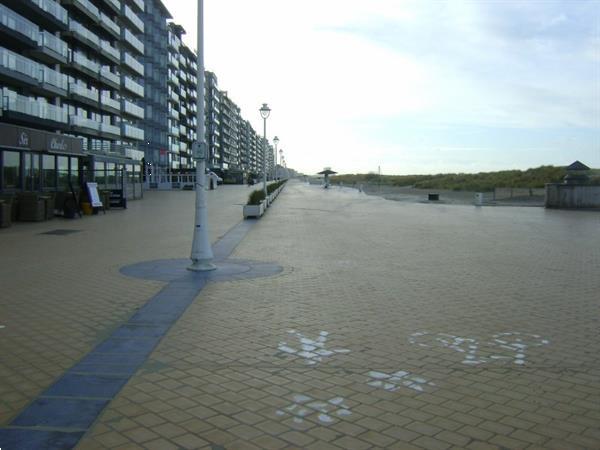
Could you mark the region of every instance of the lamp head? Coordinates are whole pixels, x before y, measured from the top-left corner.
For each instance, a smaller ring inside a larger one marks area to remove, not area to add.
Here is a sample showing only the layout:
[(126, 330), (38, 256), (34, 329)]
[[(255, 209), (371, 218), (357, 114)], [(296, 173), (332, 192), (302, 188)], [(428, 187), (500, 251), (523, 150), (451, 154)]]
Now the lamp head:
[(266, 103), (264, 103), (260, 109), (259, 111), (260, 111), (261, 116), (263, 119), (267, 119), (269, 116), (271, 111), (270, 109)]
[(277, 145), (279, 143), (279, 139), (276, 135), (273, 139), (274, 144)]

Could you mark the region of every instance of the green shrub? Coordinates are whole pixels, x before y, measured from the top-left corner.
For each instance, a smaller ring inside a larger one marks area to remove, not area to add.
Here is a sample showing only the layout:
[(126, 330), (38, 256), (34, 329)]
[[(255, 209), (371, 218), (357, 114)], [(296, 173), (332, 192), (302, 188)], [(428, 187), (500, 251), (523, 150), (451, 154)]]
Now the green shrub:
[(265, 198), (264, 190), (260, 189), (258, 190), (254, 190), (249, 196), (247, 204), (250, 205), (259, 205)]

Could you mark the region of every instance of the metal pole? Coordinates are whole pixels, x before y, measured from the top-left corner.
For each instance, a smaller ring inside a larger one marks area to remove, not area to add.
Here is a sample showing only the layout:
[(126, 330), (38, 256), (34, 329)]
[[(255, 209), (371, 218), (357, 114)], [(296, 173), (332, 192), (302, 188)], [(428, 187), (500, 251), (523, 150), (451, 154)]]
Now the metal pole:
[(264, 123), (263, 138), (264, 136), (263, 143), (263, 188), (265, 197), (265, 201), (266, 201), (267, 195), (267, 184), (266, 179), (267, 181), (266, 172), (266, 160), (267, 150), (266, 129), (266, 122), (267, 118), (263, 118)]
[(275, 154), (274, 163), (274, 180), (277, 181), (277, 143), (279, 142), (274, 140), (275, 147), (274, 148), (274, 156)]
[(204, 76), (204, 43), (203, 0), (198, 0), (198, 14), (197, 25), (198, 29), (197, 56), (198, 73), (197, 80), (197, 134), (194, 151), (194, 158), (196, 162), (196, 175), (195, 188), (196, 192), (195, 211), (195, 223), (191, 255), (192, 264), (187, 269), (193, 271), (209, 271), (217, 268), (212, 262), (213, 254), (208, 234), (208, 224), (205, 185), (206, 177), (205, 171), (206, 157), (205, 127)]

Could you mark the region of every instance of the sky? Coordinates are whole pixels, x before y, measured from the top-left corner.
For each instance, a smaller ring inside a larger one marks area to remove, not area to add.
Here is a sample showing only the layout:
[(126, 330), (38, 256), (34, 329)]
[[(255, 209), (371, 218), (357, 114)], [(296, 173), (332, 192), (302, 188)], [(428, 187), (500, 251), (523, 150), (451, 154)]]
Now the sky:
[[(267, 122), (267, 138), (277, 135), (288, 166), (310, 175), (328, 166), (340, 173), (380, 172), (386, 174), (468, 173), (569, 164), (577, 159), (593, 168), (600, 168), (600, 0), (530, 1), (504, 0), (204, 0), (205, 33), (204, 40), (205, 68), (217, 74), (220, 89), (226, 91), (260, 135), (264, 126), (258, 110), (264, 102), (273, 110)], [(196, 49), (196, 0), (163, 0), (175, 20), (188, 31), (184, 41)]]

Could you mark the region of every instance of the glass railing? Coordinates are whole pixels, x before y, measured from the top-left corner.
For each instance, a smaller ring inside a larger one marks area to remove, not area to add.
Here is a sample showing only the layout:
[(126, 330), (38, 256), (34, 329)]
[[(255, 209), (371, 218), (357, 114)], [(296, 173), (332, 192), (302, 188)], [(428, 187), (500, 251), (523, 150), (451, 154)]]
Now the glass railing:
[(123, 8), (123, 12), (125, 17), (137, 28), (140, 33), (144, 33), (144, 24), (142, 20), (126, 5), (124, 5)]
[(73, 62), (87, 68), (91, 71), (95, 72), (99, 72), (100, 68), (100, 64), (97, 63), (89, 59), (84, 55), (78, 52), (72, 52), (72, 62)]
[(119, 26), (111, 19), (106, 15), (104, 13), (100, 13), (101, 22), (104, 24), (111, 30), (115, 33), (119, 35), (121, 30)]
[(32, 22), (3, 5), (0, 4), (0, 23), (6, 27), (27, 37), (33, 41), (37, 42), (39, 34), (39, 27)]
[(122, 83), (123, 87), (124, 87), (135, 94), (139, 95), (141, 97), (145, 96), (144, 95), (144, 87), (130, 78), (126, 76), (122, 76)]
[(117, 126), (110, 124), (109, 124), (102, 122), (100, 125), (100, 131), (117, 135), (121, 136), (121, 129)]
[(66, 109), (38, 101), (32, 98), (15, 94), (8, 96), (4, 96), (2, 103), (3, 110), (16, 112), (35, 117), (62, 123), (68, 123), (68, 114)]
[(1, 66), (14, 71), (28, 76), (37, 80), (39, 80), (39, 64), (27, 58), (21, 56), (7, 49), (0, 47), (0, 61)]
[(71, 115), (69, 118), (70, 125), (85, 128), (87, 128), (99, 131), (100, 129), (100, 122), (87, 118), (75, 115)]
[(142, 64), (129, 54), (130, 53), (123, 52), (123, 62), (133, 70), (136, 71), (139, 75), (143, 76), (144, 74), (144, 68), (143, 64)]
[(38, 40), (38, 46), (45, 47), (57, 53), (66, 58), (68, 57), (68, 46), (65, 42), (53, 35), (46, 31), (42, 31), (44, 32), (39, 33)]
[(107, 53), (119, 60), (121, 55), (120, 51), (118, 48), (111, 46), (109, 42), (107, 41), (101, 40), (101, 45), (102, 51)]
[(98, 103), (99, 97), (99, 92), (91, 90), (79, 84), (75, 83), (71, 83), (69, 86), (69, 93), (78, 95), (94, 101)]
[(111, 72), (109, 67), (103, 66), (100, 70), (100, 76), (108, 80), (114, 82), (112, 83), (120, 84), (120, 79), (119, 75), (115, 74), (116, 73)]
[(59, 5), (59, 3), (53, 0), (29, 0), (29, 2), (34, 4), (44, 11), (53, 16), (58, 20), (66, 25), (68, 24), (68, 14), (66, 9)]
[(122, 40), (131, 45), (142, 54), (144, 53), (144, 44), (137, 38), (133, 35), (129, 29), (123, 27)]
[(175, 119), (178, 120), (179, 118), (179, 112), (177, 110), (171, 109), (169, 111), (170, 116)]
[(134, 126), (126, 123), (122, 123), (122, 132), (124, 136), (130, 138), (138, 140), (143, 140), (144, 138), (144, 130)]
[(49, 84), (64, 90), (68, 90), (68, 77), (64, 74), (58, 72), (45, 66), (41, 65), (40, 76), (40, 82)]
[(74, 4), (80, 8), (82, 10), (94, 16), (98, 21), (100, 18), (100, 13), (99, 9), (88, 0), (73, 0)]
[(100, 46), (100, 40), (98, 36), (90, 31), (78, 22), (74, 21), (75, 20), (70, 20), (69, 25), (69, 30), (77, 34), (93, 43), (97, 46)]
[(108, 0), (108, 2), (112, 4), (114, 7), (120, 11), (121, 9), (121, 2), (118, 0)]
[(145, 11), (144, 10), (145, 5), (143, 0), (132, 0), (134, 4), (138, 7), (141, 12)]
[(122, 111), (139, 118), (142, 119), (144, 118), (144, 109), (141, 107), (127, 100), (122, 99)]
[(120, 105), (119, 101), (112, 98), (107, 95), (101, 95), (100, 98), (100, 103), (104, 105), (109, 106), (115, 109), (120, 110)]

